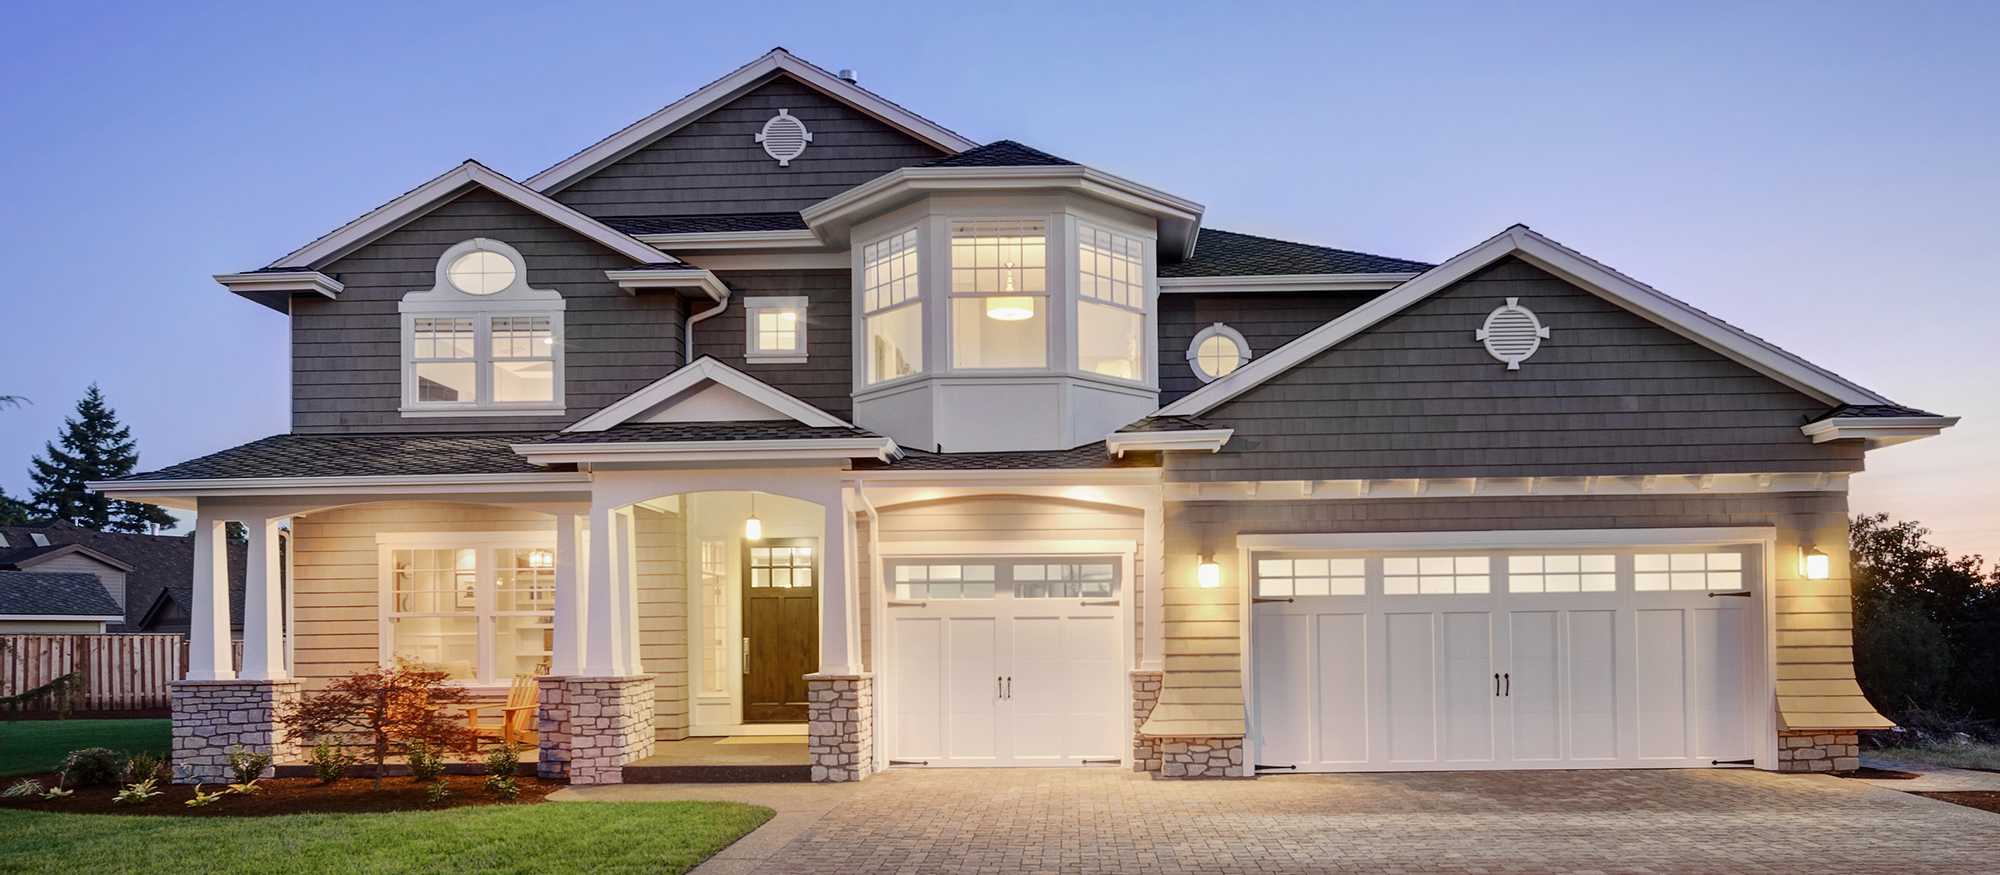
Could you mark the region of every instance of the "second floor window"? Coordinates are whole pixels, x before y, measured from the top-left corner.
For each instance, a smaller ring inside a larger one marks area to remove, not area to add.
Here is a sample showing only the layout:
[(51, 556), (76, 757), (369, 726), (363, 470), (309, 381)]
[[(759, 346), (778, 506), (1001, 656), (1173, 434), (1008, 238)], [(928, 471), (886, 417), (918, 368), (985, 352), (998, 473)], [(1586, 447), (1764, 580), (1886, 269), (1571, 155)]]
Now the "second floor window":
[(745, 299), (746, 327), (745, 360), (754, 363), (799, 363), (807, 360), (807, 299), (802, 296), (783, 297), (754, 297)]
[(403, 413), (414, 416), (434, 415), (549, 414), (562, 410), (562, 298), (557, 292), (528, 288), (524, 261), (515, 249), (495, 240), (479, 238), (451, 246), (439, 260), (437, 283), (431, 290), (412, 292), (402, 299), (404, 376)]
[(957, 369), (1039, 369), (1048, 367), (1048, 297), (1045, 223), (1038, 221), (953, 223), (951, 246), (951, 305), (950, 310), (952, 366)]
[(909, 229), (863, 247), (862, 255), (863, 309), (867, 339), (866, 360), (866, 382), (871, 385), (916, 374), (923, 370), (923, 328), (917, 230)]
[(1078, 229), (1077, 261), (1078, 285), (1077, 324), (1077, 367), (1082, 371), (1127, 380), (1142, 380), (1142, 343), (1146, 303), (1143, 243), (1139, 238), (1081, 224)]

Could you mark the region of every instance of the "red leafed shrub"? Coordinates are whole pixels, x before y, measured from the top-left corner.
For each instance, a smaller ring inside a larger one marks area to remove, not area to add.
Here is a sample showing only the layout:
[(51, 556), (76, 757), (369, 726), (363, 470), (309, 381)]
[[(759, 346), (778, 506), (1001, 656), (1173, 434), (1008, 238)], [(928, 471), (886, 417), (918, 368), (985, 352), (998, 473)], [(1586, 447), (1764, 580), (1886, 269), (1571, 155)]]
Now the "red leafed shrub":
[(391, 666), (358, 672), (336, 680), (321, 691), (303, 697), (298, 705), (281, 711), (278, 721), (297, 737), (312, 738), (353, 734), (369, 736), (375, 768), (375, 787), (379, 789), (388, 757), (405, 751), (411, 743), (420, 743), (434, 750), (450, 750), (469, 754), (476, 752), (476, 739), (462, 713), (445, 710), (471, 700), (468, 690), (448, 683), (448, 674), (417, 663), (400, 661)]

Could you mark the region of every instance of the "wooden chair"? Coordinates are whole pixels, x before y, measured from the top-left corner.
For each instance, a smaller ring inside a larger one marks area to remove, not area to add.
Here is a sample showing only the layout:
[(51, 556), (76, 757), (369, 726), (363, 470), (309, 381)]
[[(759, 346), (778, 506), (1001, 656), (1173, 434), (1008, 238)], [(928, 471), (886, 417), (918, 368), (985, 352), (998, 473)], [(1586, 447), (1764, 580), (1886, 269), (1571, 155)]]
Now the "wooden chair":
[(497, 709), (493, 704), (466, 705), (468, 725), (478, 740), (497, 739), (508, 745), (533, 742), (536, 737), (534, 727), (539, 705), (539, 681), (534, 675), (517, 675), (512, 682), (506, 702), (498, 706), (499, 720), (498, 725), (482, 725), (481, 713)]

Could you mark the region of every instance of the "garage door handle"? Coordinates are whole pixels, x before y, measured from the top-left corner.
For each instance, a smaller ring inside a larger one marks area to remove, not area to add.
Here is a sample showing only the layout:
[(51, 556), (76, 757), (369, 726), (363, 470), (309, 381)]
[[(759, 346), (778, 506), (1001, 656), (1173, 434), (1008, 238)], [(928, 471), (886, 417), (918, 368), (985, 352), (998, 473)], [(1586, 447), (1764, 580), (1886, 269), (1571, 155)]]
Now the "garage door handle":
[(1001, 676), (996, 676), (996, 689), (995, 696), (996, 700), (1005, 698), (1004, 693), (1003, 680)]
[(1006, 693), (1005, 698), (1011, 701), (1011, 676), (1007, 676), (1005, 680), (1006, 681), (1005, 686)]
[(1275, 603), (1279, 602), (1286, 603), (1294, 603), (1294, 598), (1290, 597), (1253, 597), (1253, 603)]
[(1499, 673), (1495, 673), (1493, 677), (1494, 679), (1494, 696), (1498, 698), (1501, 694), (1501, 677)]
[(1752, 592), (1747, 590), (1741, 591), (1709, 592), (1707, 596), (1711, 598), (1724, 597), (1747, 598), (1752, 598)]
[(1503, 696), (1507, 697), (1511, 697), (1511, 673), (1503, 673), (1503, 678), (1505, 685)]
[(1083, 600), (1079, 601), (1081, 606), (1117, 606), (1120, 604), (1119, 600), (1114, 599), (1112, 600), (1103, 600), (1099, 601)]

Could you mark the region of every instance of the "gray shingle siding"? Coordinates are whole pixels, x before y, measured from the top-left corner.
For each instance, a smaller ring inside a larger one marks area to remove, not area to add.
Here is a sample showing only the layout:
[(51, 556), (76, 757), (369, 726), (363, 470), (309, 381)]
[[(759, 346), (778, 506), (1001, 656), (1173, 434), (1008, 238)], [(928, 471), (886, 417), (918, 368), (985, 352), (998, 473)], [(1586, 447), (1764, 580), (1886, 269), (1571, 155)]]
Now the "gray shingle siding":
[[(1202, 415), (1208, 421), (1236, 429), (1234, 440), (1219, 454), (1174, 454), (1168, 461), (1168, 478), (1184, 481), (1862, 470), (1862, 449), (1857, 443), (1813, 444), (1798, 428), (1827, 406), (1519, 260), (1508, 258)], [(1519, 371), (1508, 371), (1473, 340), (1473, 332), (1506, 297), (1519, 297), (1554, 333)]]
[[(554, 194), (558, 200), (596, 217), (793, 212), (898, 168), (922, 163), (946, 155), (863, 113), (782, 75)], [(753, 138), (780, 107), (802, 120), (814, 138), (804, 153), (781, 168)]]
[[(726, 310), (695, 325), (695, 349), (697, 356), (709, 356), (843, 419), (852, 419), (851, 309), (850, 275), (848, 270), (789, 270), (785, 271), (723, 271), (716, 274), (735, 294)], [(749, 363), (745, 359), (747, 298), (807, 296), (807, 362), (798, 364)]]
[[(346, 284), (338, 300), (295, 297), (291, 322), (293, 353), (293, 431), (300, 433), (408, 431), (437, 432), (554, 430), (667, 374), (681, 363), (683, 303), (674, 293), (626, 293), (604, 278), (604, 270), (634, 268), (631, 260), (490, 192), (474, 189), (377, 240), (320, 268)], [(531, 286), (559, 291), (564, 298), (566, 416), (532, 417), (403, 419), (400, 415), (401, 321), (398, 305), (405, 293), (433, 287), (437, 260), (448, 247), (476, 235), (501, 240), (522, 251)]]
[(1164, 294), (1160, 296), (1158, 354), (1161, 365), (1161, 405), (1169, 404), (1204, 385), (1195, 375), (1186, 357), (1195, 334), (1219, 321), (1244, 335), (1254, 356), (1262, 356), (1375, 297), (1381, 292), (1307, 292), (1293, 293)]

